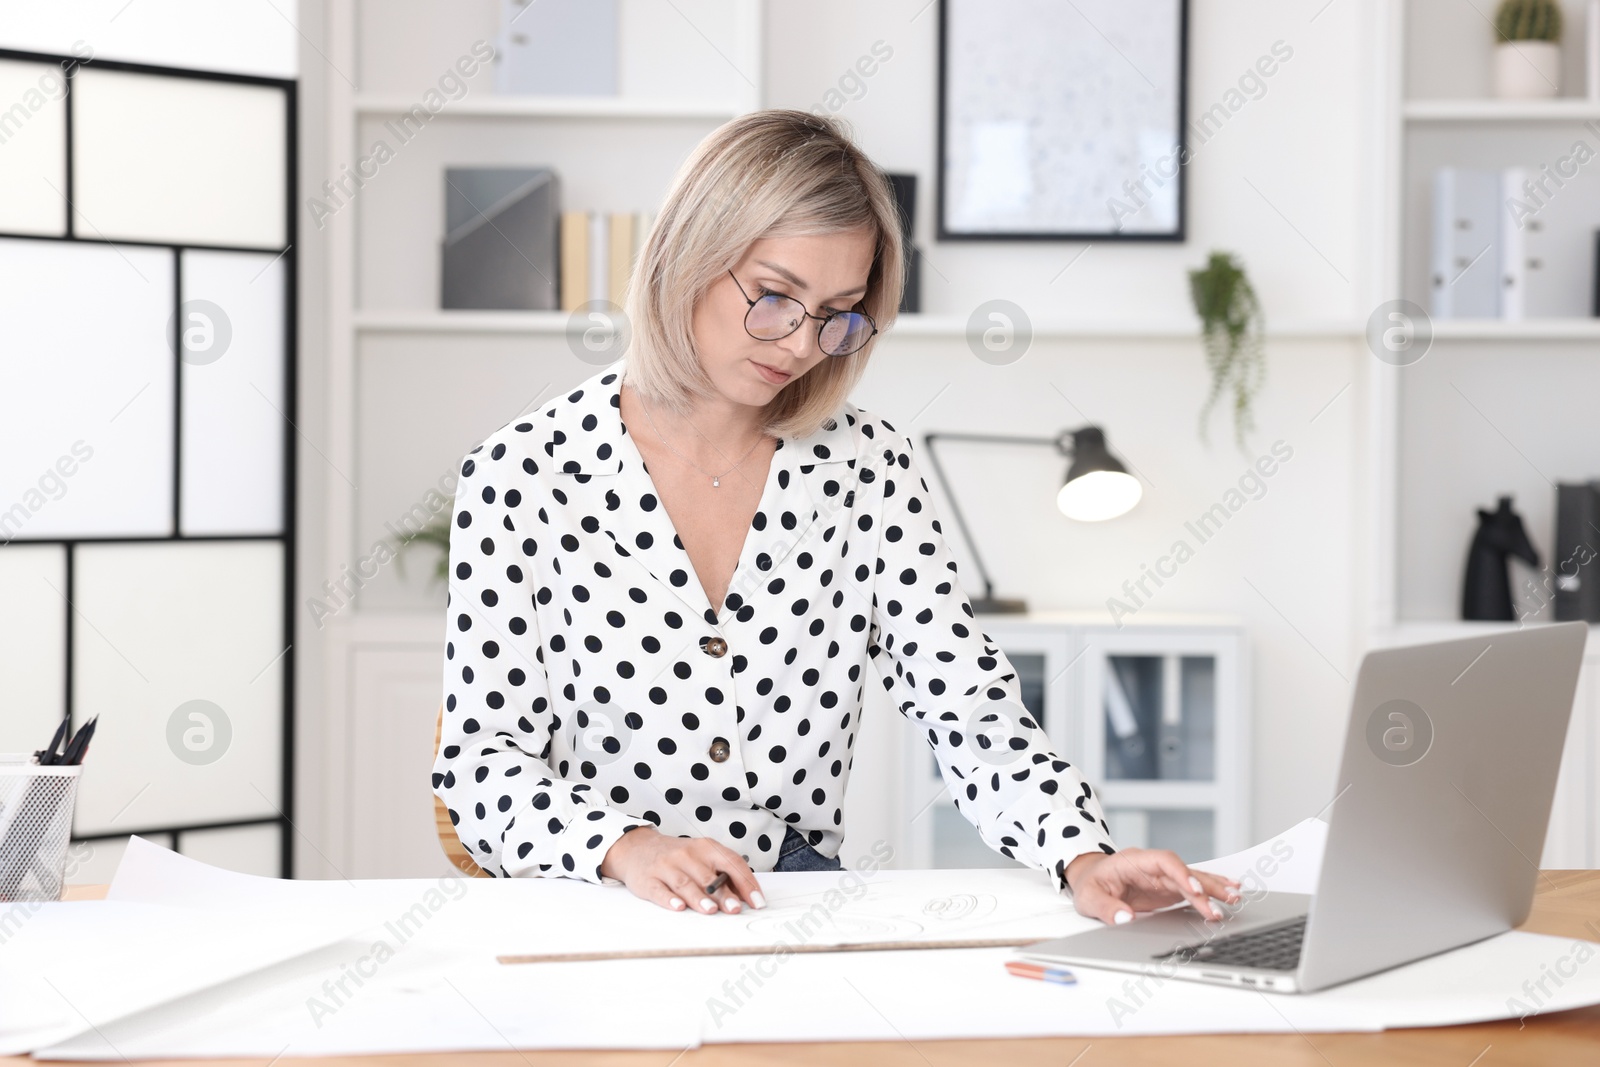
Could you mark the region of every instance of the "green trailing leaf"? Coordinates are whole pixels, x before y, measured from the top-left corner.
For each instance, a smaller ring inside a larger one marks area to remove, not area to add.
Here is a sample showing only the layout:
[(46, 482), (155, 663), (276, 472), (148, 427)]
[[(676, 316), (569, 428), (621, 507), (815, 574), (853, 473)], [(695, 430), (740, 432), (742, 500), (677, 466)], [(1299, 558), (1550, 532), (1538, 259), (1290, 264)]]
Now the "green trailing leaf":
[(396, 565), (404, 576), (404, 559), (406, 552), (416, 544), (433, 545), (441, 551), (434, 572), (434, 581), (448, 581), (448, 561), (450, 542), (450, 517), (454, 511), (453, 504), (416, 531), (408, 531), (399, 538), (396, 555)]
[(1499, 41), (1531, 41), (1560, 42), (1563, 25), (1561, 8), (1557, 0), (1503, 0), (1496, 11), (1495, 26)]
[(1263, 338), (1264, 326), (1258, 299), (1242, 265), (1228, 252), (1212, 252), (1204, 269), (1189, 271), (1191, 298), (1203, 325), (1202, 342), (1210, 376), (1210, 389), (1200, 415), (1201, 440), (1208, 440), (1208, 421), (1214, 406), (1226, 391), (1231, 394), (1236, 442), (1242, 449), (1246, 435), (1254, 428), (1252, 404), (1265, 377)]

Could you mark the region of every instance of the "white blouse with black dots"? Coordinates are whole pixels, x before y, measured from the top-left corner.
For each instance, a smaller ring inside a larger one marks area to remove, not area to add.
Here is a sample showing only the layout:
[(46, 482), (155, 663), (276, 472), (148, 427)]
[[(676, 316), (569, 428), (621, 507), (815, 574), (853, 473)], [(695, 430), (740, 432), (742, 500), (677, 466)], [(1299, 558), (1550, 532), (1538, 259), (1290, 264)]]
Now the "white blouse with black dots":
[[(806, 438), (780, 438), (721, 612), (713, 611), (619, 412), (620, 360), (532, 414), (495, 432), (464, 457), (453, 509), (442, 741), (431, 776), (463, 843), (483, 870), (500, 877), (551, 875), (615, 884), (597, 869), (614, 840), (646, 822), (671, 835), (713, 837), (746, 858), (754, 871), (771, 871), (789, 825), (825, 856), (837, 856), (844, 834), (843, 801), (867, 684), (881, 684), (904, 715), (924, 730), (958, 808), (994, 850), (1047, 872), (1061, 891), (1065, 864), (1086, 850), (1114, 851), (1097, 794), (1024, 715), (1016, 669), (976, 625), (908, 437), (848, 401), (830, 423)], [(996, 713), (1012, 722), (1006, 744), (990, 744)]]

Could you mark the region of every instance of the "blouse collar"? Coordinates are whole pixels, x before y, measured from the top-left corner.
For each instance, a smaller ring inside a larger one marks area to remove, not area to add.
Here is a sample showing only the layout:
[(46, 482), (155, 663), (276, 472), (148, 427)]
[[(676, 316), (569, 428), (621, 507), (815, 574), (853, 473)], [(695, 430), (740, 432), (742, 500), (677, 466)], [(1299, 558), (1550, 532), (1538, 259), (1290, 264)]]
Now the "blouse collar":
[[(654, 499), (654, 486), (619, 412), (623, 359), (587, 380), (546, 412), (553, 422), (543, 448), (554, 472), (572, 475), (581, 483), (598, 477), (605, 486), (605, 510), (594, 517), (624, 555), (634, 556), (659, 580), (674, 590), (688, 608), (714, 626), (734, 616), (749, 597), (795, 551), (817, 539), (836, 536), (835, 518), (848, 509), (857, 483), (852, 420), (844, 408), (809, 436), (779, 438), (755, 520), (747, 529), (740, 557), (720, 612), (714, 612), (664, 506)], [(807, 478), (816, 468), (826, 468), (826, 479)]]

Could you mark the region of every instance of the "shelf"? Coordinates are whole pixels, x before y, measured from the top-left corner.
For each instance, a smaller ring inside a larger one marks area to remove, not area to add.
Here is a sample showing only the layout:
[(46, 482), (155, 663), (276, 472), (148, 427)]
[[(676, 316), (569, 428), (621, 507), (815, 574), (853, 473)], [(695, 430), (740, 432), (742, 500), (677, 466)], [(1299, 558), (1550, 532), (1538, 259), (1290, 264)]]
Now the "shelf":
[[(1403, 620), (1390, 625), (1377, 628), (1370, 633), (1370, 646), (1375, 648), (1407, 645), (1479, 636), (1504, 631), (1512, 631), (1553, 622), (1552, 616), (1522, 625), (1511, 621), (1472, 621), (1448, 619), (1438, 620)], [(1600, 655), (1600, 625), (1591, 624), (1587, 648), (1589, 655)]]
[(489, 333), (560, 334), (565, 332), (571, 313), (558, 311), (472, 310), (440, 311), (356, 311), (353, 320), (356, 330), (367, 333)]
[(1491, 319), (1432, 320), (1432, 330), (1434, 339), (1494, 340), (1600, 340), (1600, 319), (1568, 318), (1530, 319), (1514, 321)]
[(1583, 98), (1555, 98), (1539, 100), (1463, 99), (1432, 99), (1406, 101), (1403, 106), (1403, 115), (1408, 122), (1579, 121), (1600, 118), (1600, 101)]
[[(1197, 319), (1154, 320), (1130, 318), (1111, 320), (1040, 318), (1031, 323), (1034, 337), (1105, 337), (1199, 339), (1200, 325)], [(1266, 335), (1270, 338), (1348, 338), (1361, 336), (1365, 328), (1355, 321), (1323, 320), (1283, 320), (1267, 324)], [(905, 336), (930, 337), (963, 337), (968, 329), (968, 319), (961, 316), (925, 314), (902, 314), (891, 332)]]
[[(417, 311), (374, 310), (356, 312), (353, 323), (358, 331), (373, 333), (497, 333), (560, 334), (566, 329), (569, 313), (545, 311)], [(1199, 326), (1196, 320), (1151, 321), (1134, 319), (1101, 321), (1055, 319), (1034, 322), (1033, 337), (1199, 339)], [(907, 314), (900, 317), (886, 336), (961, 338), (967, 333), (967, 320), (959, 316)], [(1357, 338), (1364, 331), (1360, 323), (1312, 320), (1288, 320), (1268, 327), (1267, 338)]]
[[(739, 114), (745, 109), (734, 105), (664, 99), (606, 97), (481, 95), (447, 103), (432, 117), (446, 116), (519, 118), (525, 117), (601, 119), (696, 119), (727, 120)], [(398, 96), (365, 95), (354, 98), (357, 115), (404, 115), (420, 105), (419, 101)]]

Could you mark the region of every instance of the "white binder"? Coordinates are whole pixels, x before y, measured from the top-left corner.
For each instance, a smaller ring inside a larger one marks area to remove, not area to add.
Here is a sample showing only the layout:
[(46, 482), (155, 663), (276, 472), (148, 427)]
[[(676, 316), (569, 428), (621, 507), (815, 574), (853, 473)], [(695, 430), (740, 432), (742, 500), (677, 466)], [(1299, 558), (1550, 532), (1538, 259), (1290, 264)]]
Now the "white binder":
[(610, 292), (610, 268), (609, 217), (604, 211), (591, 211), (589, 215), (589, 301), (604, 301), (617, 299)]
[(1548, 244), (1551, 226), (1543, 210), (1531, 214), (1527, 209), (1536, 203), (1523, 188), (1533, 173), (1528, 167), (1506, 167), (1501, 176), (1501, 317), (1510, 320), (1578, 315), (1579, 308), (1565, 306), (1569, 302), (1554, 281), (1554, 267), (1550, 261)]
[(1501, 174), (1494, 171), (1444, 167), (1435, 173), (1432, 270), (1431, 275), (1432, 313), (1435, 318), (1498, 318), (1500, 311), (1501, 267), (1497, 254), (1501, 208)]

